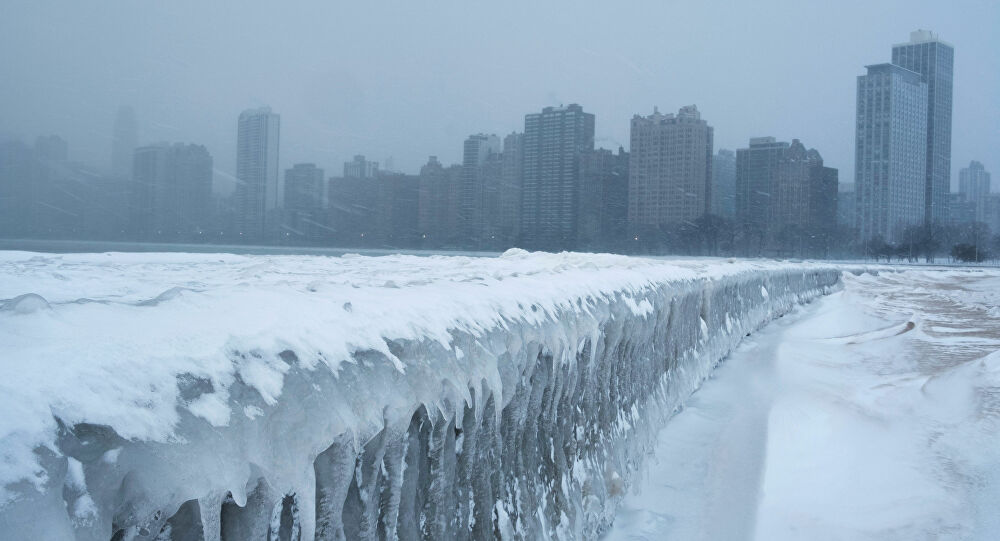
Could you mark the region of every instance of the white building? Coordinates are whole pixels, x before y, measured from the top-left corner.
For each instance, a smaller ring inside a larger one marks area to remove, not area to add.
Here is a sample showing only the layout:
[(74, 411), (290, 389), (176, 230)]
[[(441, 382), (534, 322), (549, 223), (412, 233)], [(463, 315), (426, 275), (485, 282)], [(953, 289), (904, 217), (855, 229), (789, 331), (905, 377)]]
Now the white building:
[(236, 232), (245, 239), (256, 239), (264, 237), (267, 230), (269, 217), (274, 215), (276, 210), (283, 206), (283, 188), (279, 172), (279, 146), (280, 116), (267, 107), (241, 112), (238, 123), (237, 154), (237, 184), (235, 196), (236, 208)]
[(855, 172), (857, 226), (862, 242), (879, 236), (887, 242), (897, 242), (907, 227), (924, 224), (925, 218), (928, 85), (920, 74), (890, 63), (867, 66), (867, 74), (857, 77), (856, 155)]

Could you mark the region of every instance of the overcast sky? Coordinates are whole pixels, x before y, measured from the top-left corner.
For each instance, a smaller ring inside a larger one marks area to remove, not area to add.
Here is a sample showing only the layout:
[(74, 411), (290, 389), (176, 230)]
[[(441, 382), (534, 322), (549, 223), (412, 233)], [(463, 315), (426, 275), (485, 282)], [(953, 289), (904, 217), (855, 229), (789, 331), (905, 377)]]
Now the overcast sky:
[(715, 148), (745, 147), (748, 137), (772, 135), (782, 140), (797, 138), (820, 151), (829, 166), (840, 168), (841, 183), (853, 181), (855, 81), (866, 65), (890, 61), (892, 44), (908, 41), (911, 29), (929, 28), (956, 48), (953, 136), (953, 184), (957, 185), (958, 169), (973, 159), (982, 161), (1000, 184), (1000, 1), (977, 1), (693, 2), (404, 2), (92, 1), (0, 0), (0, 138), (61, 134), (69, 142), (71, 159), (106, 167), (110, 161), (112, 125), (119, 105), (132, 105), (139, 121), (141, 142), (192, 142), (206, 145), (216, 161), (220, 189), (234, 169), (236, 119), (242, 109), (268, 105), (281, 116), (281, 169), (298, 162), (314, 162), (339, 176), (343, 162), (359, 152), (381, 162), (391, 156), (397, 169), (415, 173), (430, 154), (447, 163), (460, 161), (463, 138), (476, 132), (503, 134), (523, 129), (523, 115), (549, 105), (577, 103), (596, 115), (598, 146), (627, 148), (629, 119), (636, 113), (649, 114), (655, 104), (666, 113), (693, 102), (715, 129)]

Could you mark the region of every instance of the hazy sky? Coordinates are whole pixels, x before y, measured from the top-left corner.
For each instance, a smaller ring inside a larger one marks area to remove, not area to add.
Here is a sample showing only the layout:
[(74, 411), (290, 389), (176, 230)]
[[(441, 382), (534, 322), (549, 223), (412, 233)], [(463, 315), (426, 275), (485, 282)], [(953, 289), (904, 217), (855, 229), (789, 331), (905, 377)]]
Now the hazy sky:
[(865, 65), (890, 61), (892, 44), (907, 41), (911, 30), (927, 27), (956, 47), (952, 177), (973, 158), (982, 161), (1000, 183), (1000, 2), (991, 1), (677, 2), (402, 2), (94, 1), (0, 0), (0, 138), (60, 134), (70, 142), (70, 159), (108, 166), (114, 115), (121, 104), (133, 106), (140, 124), (140, 142), (192, 142), (206, 145), (215, 160), (220, 188), (234, 168), (236, 119), (242, 109), (267, 105), (281, 115), (281, 169), (298, 162), (314, 162), (339, 176), (343, 161), (360, 152), (380, 162), (391, 155), (397, 169), (414, 173), (430, 154), (447, 163), (460, 161), (463, 138), (476, 132), (503, 134), (523, 129), (523, 115), (550, 105), (577, 103), (596, 115), (598, 146), (627, 148), (629, 119), (636, 113), (649, 114), (655, 104), (665, 113), (694, 102), (715, 130), (715, 148), (738, 148), (753, 136), (772, 135), (782, 140), (797, 138), (820, 151), (829, 166), (840, 168), (841, 182), (853, 181), (855, 82)]

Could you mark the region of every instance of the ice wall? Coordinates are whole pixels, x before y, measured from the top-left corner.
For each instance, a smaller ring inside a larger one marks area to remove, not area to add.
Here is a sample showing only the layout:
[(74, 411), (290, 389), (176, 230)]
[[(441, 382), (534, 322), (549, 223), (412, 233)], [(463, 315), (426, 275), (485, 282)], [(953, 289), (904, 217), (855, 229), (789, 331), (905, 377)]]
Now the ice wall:
[[(0, 267), (22, 289), (30, 286), (42, 293), (5, 291), (0, 333), (53, 332), (39, 318), (58, 319), (63, 306), (111, 310), (122, 297), (123, 318), (152, 313), (196, 319), (219, 344), (205, 356), (176, 363), (161, 339), (135, 339), (160, 348), (147, 354), (115, 343), (59, 351), (108, 364), (107, 378), (119, 380), (126, 408), (109, 415), (86, 414), (88, 403), (70, 391), (36, 382), (51, 418), (28, 459), (19, 451), (34, 425), (3, 427), (5, 499), (0, 511), (0, 530), (10, 539), (544, 539), (595, 539), (612, 521), (616, 507), (663, 423), (743, 336), (838, 283), (841, 271), (824, 265), (709, 261), (670, 262), (620, 257), (510, 253), (498, 259), (427, 258), (223, 258), (214, 269), (238, 269), (256, 295), (269, 291), (288, 302), (277, 306), (224, 288), (230, 277), (207, 279), (194, 268), (208, 261), (131, 261), (110, 274), (145, 283), (137, 273), (156, 274), (148, 283), (184, 283), (142, 301), (141, 284), (117, 289), (102, 283), (85, 302), (48, 283), (53, 273), (72, 283), (94, 260), (45, 261), (11, 256)], [(164, 363), (176, 387), (166, 398), (144, 388), (159, 381), (115, 372), (131, 366), (154, 372), (148, 363)], [(232, 298), (247, 310), (281, 314), (270, 324), (235, 332)], [(57, 347), (61, 336), (52, 336), (49, 349), (22, 341), (5, 351), (19, 361)], [(280, 286), (321, 294), (314, 305), (280, 293)], [(323, 310), (364, 318), (347, 332), (342, 319), (326, 320)], [(360, 265), (365, 270), (333, 287), (316, 276), (341, 276)], [(183, 333), (175, 330), (176, 356), (189, 356)], [(196, 350), (214, 343), (192, 330)], [(26, 461), (34, 470), (20, 477), (10, 471)], [(115, 410), (116, 404), (94, 406), (94, 411)], [(84, 318), (67, 309), (62, 319)], [(364, 311), (377, 304), (382, 317)], [(170, 412), (165, 428), (157, 413)]]

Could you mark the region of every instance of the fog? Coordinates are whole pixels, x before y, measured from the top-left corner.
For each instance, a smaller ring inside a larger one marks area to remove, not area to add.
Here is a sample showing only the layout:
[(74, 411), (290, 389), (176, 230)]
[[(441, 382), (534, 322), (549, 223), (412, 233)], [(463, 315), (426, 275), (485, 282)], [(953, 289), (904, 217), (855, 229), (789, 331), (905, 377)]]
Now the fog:
[(797, 138), (820, 151), (827, 165), (840, 169), (840, 183), (852, 182), (854, 171), (855, 80), (867, 64), (889, 62), (891, 44), (905, 42), (913, 29), (929, 28), (955, 47), (952, 183), (957, 186), (958, 170), (975, 158), (992, 171), (1000, 171), (1000, 4), (991, 1), (933, 2), (912, 1), (811, 3), (637, 2), (471, 3), (340, 2), (71, 2), (2, 0), (0, 16), (0, 139), (59, 134), (68, 141), (70, 160), (108, 167), (114, 116), (120, 105), (132, 105), (139, 123), (139, 142), (191, 142), (205, 145), (215, 160), (215, 190), (229, 192), (235, 167), (236, 120), (241, 110), (267, 104), (282, 117), (280, 169), (312, 161), (334, 175), (355, 153), (414, 174), (431, 154), (446, 164), (461, 161), (463, 138), (476, 132), (503, 134), (524, 128), (524, 115), (550, 105), (577, 103), (596, 116), (596, 145), (611, 148), (629, 144), (629, 119), (636, 113), (649, 114), (655, 105), (666, 112), (694, 102), (715, 132), (715, 148), (744, 148), (749, 137), (771, 135), (785, 141)]

